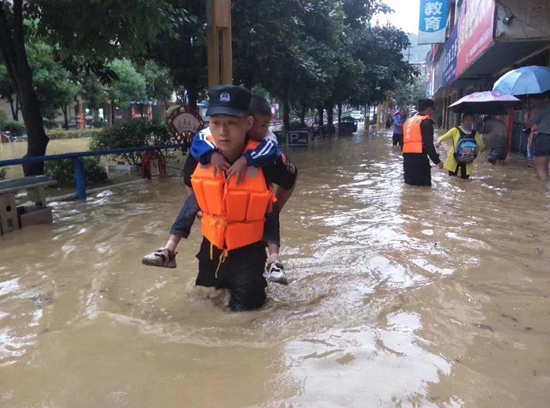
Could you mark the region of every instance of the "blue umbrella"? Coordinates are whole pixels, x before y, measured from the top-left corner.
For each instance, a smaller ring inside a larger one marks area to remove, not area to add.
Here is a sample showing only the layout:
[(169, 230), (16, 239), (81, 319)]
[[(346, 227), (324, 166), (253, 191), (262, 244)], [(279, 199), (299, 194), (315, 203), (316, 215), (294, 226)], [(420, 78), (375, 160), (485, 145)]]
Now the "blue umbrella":
[(507, 73), (497, 80), (492, 90), (503, 94), (520, 95), (539, 94), (550, 91), (550, 68), (541, 66), (529, 66), (513, 70)]

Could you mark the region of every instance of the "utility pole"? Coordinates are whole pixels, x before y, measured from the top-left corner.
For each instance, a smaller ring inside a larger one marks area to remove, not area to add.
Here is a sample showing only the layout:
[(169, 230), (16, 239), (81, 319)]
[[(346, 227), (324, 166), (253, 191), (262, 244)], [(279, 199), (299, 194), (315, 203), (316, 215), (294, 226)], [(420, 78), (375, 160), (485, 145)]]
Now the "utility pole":
[(207, 0), (207, 44), (208, 66), (208, 82), (210, 88), (223, 84), (232, 84), (233, 80), (232, 61), (232, 43), (231, 20), (231, 0)]

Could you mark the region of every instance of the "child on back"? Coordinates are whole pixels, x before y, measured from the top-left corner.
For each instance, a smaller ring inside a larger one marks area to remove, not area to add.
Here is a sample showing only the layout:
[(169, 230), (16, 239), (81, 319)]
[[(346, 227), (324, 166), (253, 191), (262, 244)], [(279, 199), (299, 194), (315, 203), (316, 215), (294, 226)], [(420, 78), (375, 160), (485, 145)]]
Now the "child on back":
[[(271, 108), (265, 99), (253, 94), (249, 111), (254, 118), (254, 124), (247, 134), (250, 139), (261, 143), (258, 147), (240, 157), (235, 163), (231, 164), (217, 151), (215, 144), (211, 141), (209, 128), (207, 128), (197, 133), (193, 140), (190, 153), (201, 164), (211, 163), (219, 171), (224, 171), (228, 180), (234, 176), (239, 183), (244, 176), (248, 166), (261, 167), (268, 165), (281, 158), (282, 154), (278, 146), (277, 137), (268, 129), (271, 118)], [(172, 268), (176, 268), (176, 249), (181, 239), (189, 236), (191, 227), (199, 211), (199, 207), (194, 194), (190, 190), (190, 194), (172, 227), (170, 233), (170, 237), (164, 248), (159, 249), (143, 258), (141, 262), (145, 265)], [(266, 214), (266, 222), (264, 236), (270, 255), (268, 260), (264, 277), (273, 282), (284, 284), (288, 284), (283, 265), (279, 257), (280, 240), (279, 217), (280, 209), (275, 202), (272, 212)]]

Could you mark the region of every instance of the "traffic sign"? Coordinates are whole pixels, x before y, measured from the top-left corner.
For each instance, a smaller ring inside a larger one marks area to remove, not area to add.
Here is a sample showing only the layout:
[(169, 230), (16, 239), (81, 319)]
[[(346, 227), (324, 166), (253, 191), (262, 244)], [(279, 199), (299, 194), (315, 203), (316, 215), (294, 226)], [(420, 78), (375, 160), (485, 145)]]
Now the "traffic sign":
[(287, 135), (287, 145), (290, 147), (308, 147), (310, 138), (310, 134), (309, 130), (297, 130), (295, 131), (289, 131)]

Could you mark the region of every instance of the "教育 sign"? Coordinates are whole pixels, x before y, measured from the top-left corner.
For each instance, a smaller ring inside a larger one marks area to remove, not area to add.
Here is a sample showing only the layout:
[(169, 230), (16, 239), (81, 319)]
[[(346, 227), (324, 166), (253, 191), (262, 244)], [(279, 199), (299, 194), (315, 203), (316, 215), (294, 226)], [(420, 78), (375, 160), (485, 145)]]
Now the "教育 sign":
[(446, 26), (447, 22), (448, 6), (448, 0), (421, 0), (420, 5), (420, 21), (418, 39), (418, 44), (430, 44), (445, 43)]

